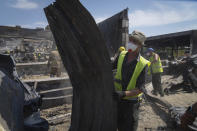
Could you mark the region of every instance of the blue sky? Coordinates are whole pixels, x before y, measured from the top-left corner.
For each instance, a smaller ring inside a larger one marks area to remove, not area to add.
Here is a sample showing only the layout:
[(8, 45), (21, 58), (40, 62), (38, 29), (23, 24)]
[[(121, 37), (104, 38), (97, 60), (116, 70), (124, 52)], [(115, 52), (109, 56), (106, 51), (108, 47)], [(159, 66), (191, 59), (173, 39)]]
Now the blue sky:
[[(98, 23), (99, 22), (128, 7), (129, 9), (129, 32), (132, 32), (134, 30), (138, 30), (144, 32), (148, 36), (158, 35), (163, 34), (194, 29), (197, 29), (197, 0), (80, 0), (83, 5), (88, 9)], [(44, 13), (42, 9), (54, 1), (55, 0), (1, 0), (0, 9), (0, 25), (4, 25), (11, 26), (20, 25), (26, 28), (44, 27), (48, 24)]]

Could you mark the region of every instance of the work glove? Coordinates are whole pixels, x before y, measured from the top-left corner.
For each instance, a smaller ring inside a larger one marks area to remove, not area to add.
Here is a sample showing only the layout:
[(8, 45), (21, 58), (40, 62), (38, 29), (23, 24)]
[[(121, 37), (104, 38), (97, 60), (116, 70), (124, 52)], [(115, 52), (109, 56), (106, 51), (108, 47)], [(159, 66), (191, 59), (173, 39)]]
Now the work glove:
[(115, 99), (116, 100), (121, 100), (124, 96), (125, 98), (126, 94), (125, 91), (114, 91), (113, 96)]

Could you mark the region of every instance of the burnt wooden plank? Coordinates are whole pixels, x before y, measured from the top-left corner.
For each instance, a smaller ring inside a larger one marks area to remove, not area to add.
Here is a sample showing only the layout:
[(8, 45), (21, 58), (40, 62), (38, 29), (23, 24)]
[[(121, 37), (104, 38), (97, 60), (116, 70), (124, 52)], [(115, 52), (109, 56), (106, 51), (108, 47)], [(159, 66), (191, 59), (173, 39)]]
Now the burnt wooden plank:
[(116, 130), (116, 103), (111, 95), (114, 90), (113, 85), (113, 80), (111, 67), (109, 55), (104, 41), (100, 32), (93, 18), (89, 12), (84, 8), (78, 0), (56, 0), (56, 2), (44, 9), (50, 27), (52, 31), (60, 54), (64, 65), (69, 75), (73, 88), (73, 97), (72, 114), (71, 121), (72, 131), (111, 131)]

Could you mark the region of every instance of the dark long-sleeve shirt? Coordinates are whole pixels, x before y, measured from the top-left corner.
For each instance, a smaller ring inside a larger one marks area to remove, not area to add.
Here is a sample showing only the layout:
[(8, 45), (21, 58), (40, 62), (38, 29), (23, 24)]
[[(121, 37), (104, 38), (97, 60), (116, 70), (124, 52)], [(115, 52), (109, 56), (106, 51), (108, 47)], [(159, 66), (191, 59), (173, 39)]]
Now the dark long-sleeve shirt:
[[(122, 70), (121, 69), (122, 73), (122, 90), (125, 91), (126, 91), (128, 85), (134, 72), (136, 65), (140, 57), (140, 55), (135, 59), (132, 61), (128, 63), (127, 62), (128, 57), (128, 53), (127, 53), (123, 61)], [(139, 90), (144, 91), (145, 87), (145, 80), (147, 69), (147, 65), (142, 71), (137, 80), (136, 84), (136, 88), (141, 89)], [(118, 56), (113, 63), (112, 67), (113, 69), (117, 69), (117, 67), (119, 56)]]

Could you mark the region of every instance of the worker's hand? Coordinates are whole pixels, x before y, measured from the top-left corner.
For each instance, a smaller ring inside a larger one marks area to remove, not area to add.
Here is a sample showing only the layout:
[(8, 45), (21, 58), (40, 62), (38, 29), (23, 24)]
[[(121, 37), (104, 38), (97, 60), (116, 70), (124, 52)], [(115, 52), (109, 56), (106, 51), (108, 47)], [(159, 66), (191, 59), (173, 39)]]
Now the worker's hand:
[(123, 97), (127, 96), (126, 95), (125, 91), (116, 91), (113, 93), (113, 97), (117, 100), (121, 100)]

